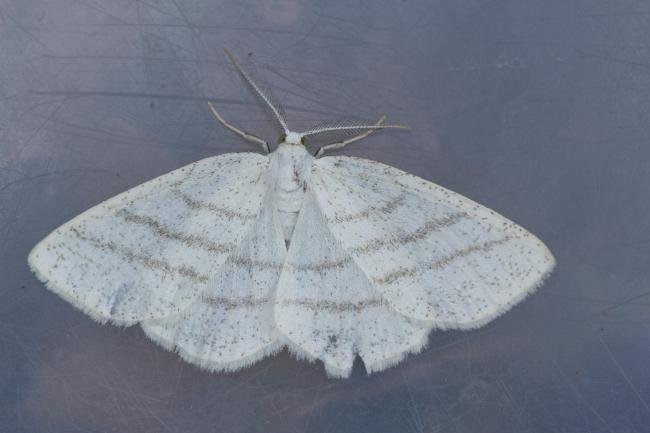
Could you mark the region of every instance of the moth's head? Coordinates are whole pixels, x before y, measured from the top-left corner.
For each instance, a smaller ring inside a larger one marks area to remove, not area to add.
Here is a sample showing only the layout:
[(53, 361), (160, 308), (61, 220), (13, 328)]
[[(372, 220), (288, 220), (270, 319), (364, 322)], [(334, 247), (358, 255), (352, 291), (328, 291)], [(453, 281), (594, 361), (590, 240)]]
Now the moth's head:
[(307, 145), (306, 137), (301, 133), (290, 131), (289, 130), (286, 134), (282, 134), (279, 139), (279, 143), (284, 143), (292, 145)]

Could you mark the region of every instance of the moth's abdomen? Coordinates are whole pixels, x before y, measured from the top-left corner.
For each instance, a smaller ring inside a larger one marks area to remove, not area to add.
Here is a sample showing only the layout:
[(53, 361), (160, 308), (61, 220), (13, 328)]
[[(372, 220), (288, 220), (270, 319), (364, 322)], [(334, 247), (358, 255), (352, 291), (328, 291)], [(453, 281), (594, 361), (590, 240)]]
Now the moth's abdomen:
[(278, 214), (282, 225), (285, 242), (291, 239), (296, 222), (303, 203), (306, 187), (301, 187), (291, 191), (287, 191), (278, 186), (276, 193), (276, 199)]

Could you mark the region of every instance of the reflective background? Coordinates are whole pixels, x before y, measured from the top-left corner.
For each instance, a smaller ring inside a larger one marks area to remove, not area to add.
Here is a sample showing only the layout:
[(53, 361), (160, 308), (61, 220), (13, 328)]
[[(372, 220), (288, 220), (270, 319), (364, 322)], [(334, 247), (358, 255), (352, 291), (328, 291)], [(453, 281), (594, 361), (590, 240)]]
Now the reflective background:
[[(640, 0), (484, 0), (376, 2), (238, 1), (171, 0), (0, 0), (0, 432), (643, 432), (650, 426), (650, 218), (650, 3)], [(382, 132), (347, 148), (344, 153), (376, 159), (437, 182), (505, 214), (544, 240), (559, 260), (557, 270), (538, 293), (479, 331), (431, 333), (428, 349), (385, 372), (368, 376), (359, 361), (350, 380), (328, 380), (321, 365), (294, 360), (286, 351), (235, 374), (204, 373), (155, 345), (138, 329), (100, 326), (48, 291), (27, 269), (26, 254), (48, 232), (94, 204), (158, 175), (207, 156), (256, 148), (224, 130), (211, 118), (205, 102), (212, 99), (232, 122), (273, 141), (279, 132), (240, 81), (221, 50), (224, 45), (246, 60), (286, 106), (289, 124), (299, 128), (328, 118), (357, 117), (373, 120), (381, 114), (412, 127), (412, 132)]]

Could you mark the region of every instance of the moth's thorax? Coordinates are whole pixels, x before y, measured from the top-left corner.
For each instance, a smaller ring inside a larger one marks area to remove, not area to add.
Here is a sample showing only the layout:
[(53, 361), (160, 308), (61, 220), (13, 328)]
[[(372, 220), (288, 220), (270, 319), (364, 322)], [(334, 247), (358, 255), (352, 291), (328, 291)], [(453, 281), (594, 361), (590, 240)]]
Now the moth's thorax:
[(285, 141), (279, 145), (278, 149), (271, 156), (275, 173), (275, 183), (274, 187), (276, 207), (282, 223), (285, 240), (290, 240), (308, 185), (308, 177), (313, 158), (302, 144), (289, 144)]

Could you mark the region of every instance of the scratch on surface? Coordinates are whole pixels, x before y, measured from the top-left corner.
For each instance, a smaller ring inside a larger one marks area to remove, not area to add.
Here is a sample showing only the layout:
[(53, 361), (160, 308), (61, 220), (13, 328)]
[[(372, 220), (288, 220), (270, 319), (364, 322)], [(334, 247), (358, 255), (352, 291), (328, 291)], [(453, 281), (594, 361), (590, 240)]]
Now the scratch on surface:
[(647, 412), (650, 413), (650, 408), (648, 404), (631, 380), (613, 354), (609, 347), (604, 340), (602, 336), (596, 329), (595, 331), (601, 344), (605, 350), (608, 356), (617, 369), (637, 398), (642, 404)]
[(610, 56), (601, 55), (584, 51), (579, 49), (575, 49), (579, 54), (585, 58), (591, 58), (604, 61), (610, 63), (615, 63), (622, 64), (628, 66), (637, 67), (645, 69), (650, 69), (650, 64), (643, 63), (614, 57)]
[(41, 40), (36, 36), (25, 26), (16, 20), (16, 19), (9, 15), (0, 11), (0, 17), (5, 18), (14, 23), (15, 27), (21, 30), (26, 34), (33, 40), (48, 51), (52, 52), (52, 50)]
[(408, 411), (412, 413), (413, 422), (416, 428), (416, 431), (424, 431), (424, 424), (419, 410), (416, 404), (409, 382), (406, 378), (402, 369), (401, 375), (407, 391), (409, 398), (409, 406), (412, 409)]
[(313, 416), (314, 410), (316, 406), (316, 402), (320, 394), (320, 389), (318, 389), (314, 394), (311, 405), (310, 404), (310, 409), (307, 415), (307, 417), (305, 421), (305, 426), (303, 432), (307, 432), (309, 427), (309, 425)]
[[(38, 135), (49, 122), (52, 121), (64, 105), (66, 101), (74, 98), (70, 97), (65, 97), (60, 99), (60, 101), (56, 107), (47, 115), (43, 121), (18, 149), (16, 153), (15, 159), (19, 158), (24, 150)], [(38, 104), (21, 114), (21, 117), (33, 109), (37, 106), (42, 104)]]
[(614, 305), (611, 305), (593, 314), (592, 317), (601, 315), (617, 309), (624, 306), (629, 305), (635, 305), (639, 306), (642, 305), (646, 306), (650, 304), (644, 303), (634, 303), (633, 301), (646, 297), (650, 296), (650, 292), (646, 292), (626, 299), (620, 302), (609, 302)]
[(167, 62), (191, 63), (204, 64), (227, 65), (226, 61), (213, 60), (200, 58), (189, 58), (153, 56), (114, 55), (87, 55), (44, 55), (41, 57), (56, 60), (129, 60)]
[(254, 104), (240, 100), (216, 97), (174, 94), (163, 94), (143, 92), (130, 92), (108, 91), (53, 91), (29, 90), (25, 93), (39, 95), (58, 95), (82, 97), (83, 96), (99, 96), (116, 97), (139, 98), (161, 99), (182, 100), (190, 100), (206, 102), (209, 101), (217, 102), (221, 104), (231, 104), (248, 106)]
[(38, 174), (38, 175), (22, 177), (11, 181), (3, 185), (0, 185), (0, 192), (4, 191), (14, 185), (24, 182), (38, 179), (50, 176), (70, 173), (75, 172), (103, 173), (118, 176), (118, 174), (114, 172), (108, 170), (100, 169), (87, 169), (80, 168), (76, 169), (71, 169), (61, 170)]
[(563, 380), (580, 399), (585, 405), (603, 424), (610, 433), (615, 433), (603, 417), (593, 406), (586, 398), (580, 390), (573, 384), (559, 365), (556, 360), (554, 363), (554, 368), (558, 371), (560, 376)]
[[(141, 98), (148, 99), (165, 99), (183, 101), (215, 102), (221, 104), (229, 104), (249, 107), (257, 104), (254, 102), (249, 102), (241, 100), (218, 97), (176, 94), (166, 94), (142, 92), (97, 91), (88, 90), (72, 91), (28, 90), (24, 93), (38, 95), (53, 95), (73, 97), (95, 97), (93, 96), (108, 97)], [(332, 116), (340, 116), (341, 111), (326, 111), (284, 104), (283, 107), (288, 110), (295, 110), (304, 113)]]
[(523, 410), (519, 406), (516, 401), (511, 395), (510, 391), (506, 384), (502, 380), (498, 382), (503, 389), (504, 393), (512, 408), (516, 420), (520, 427), (520, 431), (524, 431), (526, 427), (523, 422), (521, 417)]
[[(249, 27), (241, 26), (224, 25), (173, 23), (150, 23), (138, 22), (132, 23), (123, 21), (119, 23), (105, 23), (81, 24), (80, 27), (133, 27), (144, 28), (148, 27), (157, 28), (171, 28), (213, 30), (226, 31), (224, 30), (238, 31), (242, 31), (250, 33), (266, 33), (304, 37), (306, 32), (291, 30), (272, 28)], [(308, 36), (314, 38), (344, 42), (351, 42), (350, 38), (334, 35), (313, 34)]]

